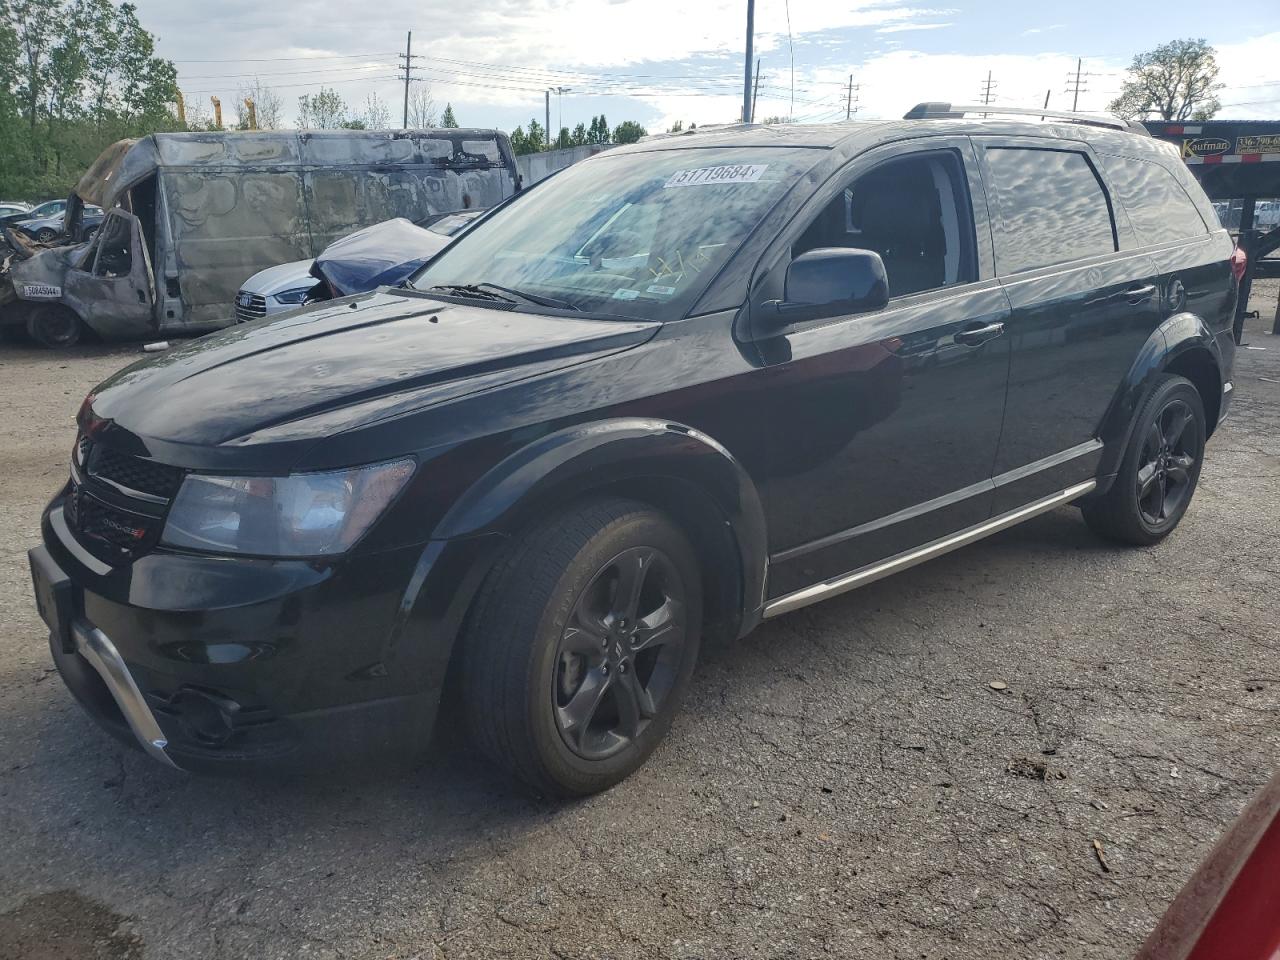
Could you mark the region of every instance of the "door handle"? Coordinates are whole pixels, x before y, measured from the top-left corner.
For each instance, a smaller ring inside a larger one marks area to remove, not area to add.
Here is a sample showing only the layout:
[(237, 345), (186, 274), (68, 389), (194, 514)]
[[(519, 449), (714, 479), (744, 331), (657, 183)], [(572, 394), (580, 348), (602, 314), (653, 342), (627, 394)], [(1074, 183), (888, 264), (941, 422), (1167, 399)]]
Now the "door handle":
[(1124, 294), (1128, 299), (1128, 304), (1135, 305), (1150, 297), (1157, 291), (1157, 287), (1153, 284), (1146, 284), (1127, 289)]
[(993, 322), (976, 326), (965, 327), (955, 333), (953, 339), (958, 343), (966, 345), (979, 345), (1002, 335), (1004, 331), (1004, 322)]

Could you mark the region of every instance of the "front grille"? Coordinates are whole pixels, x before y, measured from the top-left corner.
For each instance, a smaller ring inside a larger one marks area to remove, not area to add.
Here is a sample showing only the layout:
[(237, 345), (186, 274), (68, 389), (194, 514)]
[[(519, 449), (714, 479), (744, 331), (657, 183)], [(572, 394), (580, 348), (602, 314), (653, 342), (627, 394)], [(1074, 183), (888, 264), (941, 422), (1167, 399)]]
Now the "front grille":
[(266, 313), (266, 301), (263, 295), (248, 293), (250, 292), (242, 290), (237, 293), (235, 311), (236, 320), (239, 324), (263, 317)]
[(176, 494), (184, 476), (183, 469), (132, 456), (104, 446), (82, 435), (73, 450), (72, 483), (64, 503), (63, 516), (69, 528), (83, 545), (98, 558), (112, 564), (129, 562), (148, 552), (160, 538), (169, 502)]
[(90, 475), (103, 478), (128, 489), (168, 499), (174, 496), (182, 481), (183, 473), (181, 469), (121, 453), (97, 445), (90, 455), (87, 468)]
[(146, 552), (158, 537), (160, 522), (156, 519), (126, 512), (110, 506), (78, 490), (75, 528), (86, 540), (86, 544), (104, 560), (132, 560)]

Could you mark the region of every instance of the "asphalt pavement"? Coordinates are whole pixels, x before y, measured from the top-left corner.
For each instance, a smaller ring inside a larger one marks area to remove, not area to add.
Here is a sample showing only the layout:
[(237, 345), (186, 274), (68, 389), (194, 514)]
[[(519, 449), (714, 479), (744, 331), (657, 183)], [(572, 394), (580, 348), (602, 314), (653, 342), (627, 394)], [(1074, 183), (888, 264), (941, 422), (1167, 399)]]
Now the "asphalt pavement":
[(76, 407), (90, 386), (139, 354), (137, 346), (81, 348), (66, 355), (0, 344), (0, 730), (0, 958), (402, 958), (856, 958), (1129, 957), (1219, 833), (1280, 763), (1280, 558), (1280, 338), (1269, 335), (1278, 286), (1263, 281), (1237, 366), (1234, 411), (1211, 443), (1196, 499), (1178, 531), (1155, 549), (1126, 549), (1098, 542), (1068, 507), (870, 587), (769, 623), (741, 642), (707, 651), (675, 729), (641, 773), (604, 795), (564, 806), (532, 799), (459, 750), (439, 751), (420, 768), (398, 774), (264, 781), (202, 779), (168, 771), (97, 732), (55, 674), (30, 596), (25, 550), (38, 540), (38, 511), (65, 476)]

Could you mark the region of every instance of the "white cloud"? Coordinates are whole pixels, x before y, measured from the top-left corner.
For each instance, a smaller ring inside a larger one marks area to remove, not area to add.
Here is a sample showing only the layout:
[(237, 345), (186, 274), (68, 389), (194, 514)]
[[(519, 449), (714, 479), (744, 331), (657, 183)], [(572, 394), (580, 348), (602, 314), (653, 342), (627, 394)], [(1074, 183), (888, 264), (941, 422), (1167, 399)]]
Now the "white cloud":
[(946, 28), (954, 25), (950, 22), (942, 22), (940, 23), (913, 23), (893, 24), (881, 27), (875, 31), (879, 34), (887, 34), (911, 31), (920, 31)]

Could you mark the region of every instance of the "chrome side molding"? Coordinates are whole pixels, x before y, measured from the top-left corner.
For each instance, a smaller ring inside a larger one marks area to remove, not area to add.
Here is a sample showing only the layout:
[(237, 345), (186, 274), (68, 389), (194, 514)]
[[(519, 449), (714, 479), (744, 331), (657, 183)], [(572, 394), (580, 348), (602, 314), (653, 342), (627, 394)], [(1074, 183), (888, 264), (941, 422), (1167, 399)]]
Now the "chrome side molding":
[(81, 619), (76, 619), (72, 625), (72, 633), (77, 650), (102, 678), (138, 741), (147, 753), (164, 764), (177, 769), (176, 765), (166, 751), (167, 740), (117, 649), (104, 632)]
[(1083, 496), (1096, 488), (1096, 480), (1091, 479), (964, 530), (836, 578), (794, 592), (767, 603), (762, 614), (765, 619), (775, 617), (842, 593), (861, 587), (979, 540)]

